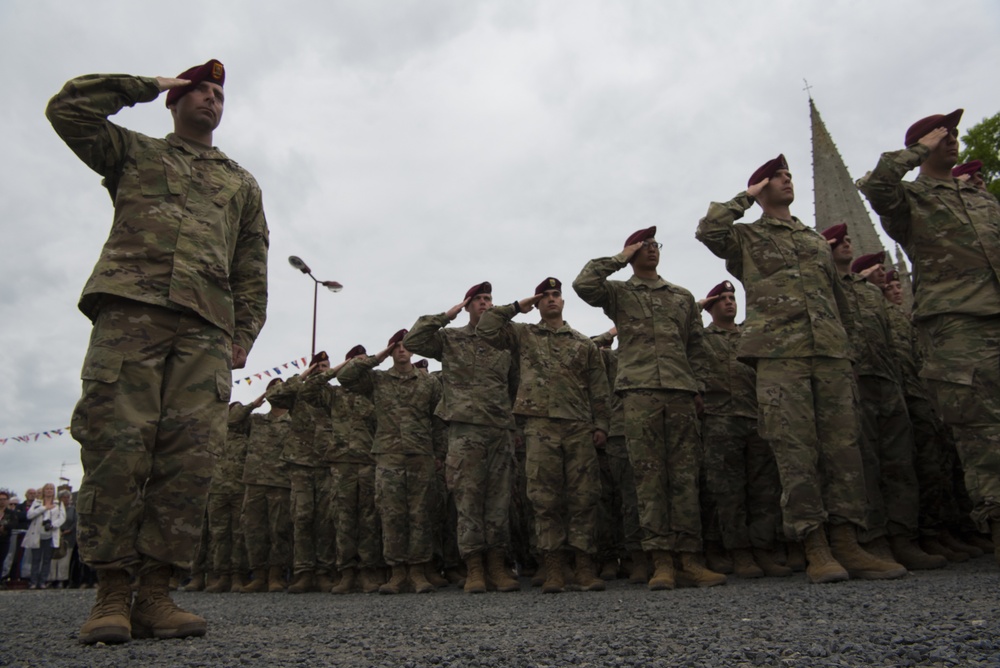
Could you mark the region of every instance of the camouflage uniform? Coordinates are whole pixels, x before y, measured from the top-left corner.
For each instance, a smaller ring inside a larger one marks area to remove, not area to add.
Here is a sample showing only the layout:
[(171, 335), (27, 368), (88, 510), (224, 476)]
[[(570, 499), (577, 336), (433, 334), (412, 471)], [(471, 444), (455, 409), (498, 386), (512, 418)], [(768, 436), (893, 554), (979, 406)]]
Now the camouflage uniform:
[[(631, 553), (641, 550), (641, 537), (634, 475), (625, 441), (624, 409), (621, 398), (611, 391), (609, 403), (611, 415), (607, 442), (604, 448), (609, 468), (610, 480), (602, 479), (602, 485), (610, 488), (606, 491), (602, 490), (602, 497), (611, 497), (611, 506), (606, 512), (611, 527), (602, 531), (599, 524), (599, 551), (601, 551), (600, 538), (602, 533), (613, 540), (613, 548), (607, 548), (601, 556), (607, 558), (619, 556), (622, 550)], [(608, 332), (591, 338), (599, 347), (605, 367), (610, 388), (614, 386), (618, 365), (618, 351), (610, 347), (614, 339)]]
[(289, 433), (284, 442), (281, 459), (288, 463), (291, 497), (293, 571), (296, 575), (314, 572), (322, 575), (331, 574), (335, 569), (335, 539), (332, 512), (330, 471), (324, 457), (333, 434), (329, 411), (323, 397), (331, 375), (316, 372), (303, 380), (299, 374), (274, 387), (268, 398), (272, 406), (289, 409), (290, 413)]
[(623, 397), (627, 449), (634, 471), (644, 549), (687, 552), (701, 551), (701, 530), (698, 483), (702, 452), (694, 398), (703, 389), (698, 380), (705, 363), (700, 315), (691, 293), (662, 279), (645, 280), (635, 276), (624, 282), (606, 279), (627, 264), (624, 254), (589, 261), (573, 284), (574, 290), (588, 304), (602, 308), (617, 327), (619, 340), (618, 370), (614, 390)]
[(251, 426), (243, 475), (246, 490), (243, 505), (242, 523), (249, 561), (250, 569), (287, 568), (291, 563), (291, 544), (292, 528), (290, 512), (290, 482), (288, 472), (288, 464), (280, 459), (285, 439), (288, 435), (291, 421), (288, 413), (275, 418), (273, 413), (263, 414), (253, 413), (251, 417)]
[(841, 279), (856, 325), (853, 338), (853, 346), (858, 358), (855, 368), (860, 392), (859, 414), (862, 421), (862, 437), (861, 444), (868, 500), (866, 511), (866, 530), (859, 533), (859, 540), (870, 541), (885, 535), (917, 538), (919, 502), (912, 428), (899, 381), (898, 364), (895, 358), (885, 298), (878, 288), (859, 275), (849, 273)]
[(208, 554), (209, 569), (213, 574), (226, 576), (238, 574), (242, 577), (248, 570), (247, 558), (241, 518), (245, 487), (242, 482), (250, 425), (250, 416), (254, 407), (236, 402), (229, 409), (228, 432), (223, 451), (216, 460), (209, 492), (207, 509), (210, 540)]
[(593, 437), (595, 430), (609, 432), (609, 390), (603, 362), (595, 344), (567, 324), (554, 331), (543, 321), (538, 324), (514, 324), (509, 321), (521, 310), (515, 305), (498, 306), (483, 314), (477, 328), (478, 335), (489, 344), (517, 355), (520, 381), (512, 413), (524, 417), (527, 494), (533, 508), (538, 548), (546, 552), (558, 550), (568, 545), (589, 554), (596, 554), (597, 503), (600, 497), (600, 475)]
[[(703, 430), (705, 451), (704, 468), (705, 489), (712, 512), (706, 523), (706, 538), (719, 539), (727, 550), (751, 548), (771, 549), (779, 536), (781, 524), (780, 494), (781, 488), (775, 457), (769, 445), (758, 433), (757, 423), (756, 376), (753, 368), (737, 359), (737, 350), (741, 335), (741, 329), (727, 330), (712, 323), (705, 330), (704, 342), (708, 360), (704, 400)], [(718, 537), (710, 535), (707, 525), (717, 527)]]
[(765, 215), (752, 224), (734, 224), (754, 202), (744, 191), (728, 203), (712, 203), (705, 218), (700, 221), (696, 235), (715, 255), (726, 260), (727, 271), (743, 283), (746, 292), (747, 312), (738, 349), (738, 359), (756, 364), (760, 435), (772, 445), (781, 477), (783, 521), (788, 539), (798, 540), (825, 523), (864, 526), (865, 488), (856, 414), (857, 392), (850, 361), (852, 353), (847, 331), (854, 326), (826, 239), (794, 218), (788, 222)]
[(159, 140), (119, 127), (106, 119), (125, 107), (156, 99), (160, 92), (155, 78), (120, 75), (90, 75), (71, 80), (49, 103), (46, 114), (58, 134), (86, 164), (101, 175), (116, 207), (111, 232), (78, 306), (95, 323), (82, 371), (83, 393), (72, 417), (72, 434), (80, 443), (84, 477), (78, 497), (80, 550), (86, 563), (98, 568), (157, 567), (156, 561), (187, 568), (201, 528), (213, 463), (212, 451), (222, 448), (231, 383), (232, 343), (249, 352), (265, 320), (268, 233), (259, 188), (252, 176), (218, 150), (198, 146), (173, 134)]
[(510, 409), (517, 387), (517, 370), (508, 352), (495, 350), (478, 338), (472, 325), (446, 329), (449, 319), (444, 313), (419, 318), (402, 341), (407, 350), (442, 362), (442, 400), (435, 414), (449, 423), (447, 456), (445, 466), (448, 486), (454, 497), (458, 517), (457, 534), (460, 555), (465, 559), (491, 548), (506, 548), (509, 542), (509, 512), (513, 458), (512, 431), (515, 425)]
[(940, 180), (921, 174), (912, 182), (901, 181), (904, 175), (926, 159), (931, 150), (917, 143), (905, 150), (883, 153), (874, 171), (857, 184), (881, 218), (884, 230), (905, 249), (913, 268), (915, 299), (913, 318), (925, 356), (920, 372), (945, 423), (952, 428), (965, 471), (966, 485), (974, 503), (973, 518), (981, 529), (986, 529), (989, 521), (1000, 521), (1000, 273), (1000, 206), (994, 198), (970, 184), (951, 178)]
[(433, 416), (441, 397), (441, 388), (438, 380), (415, 369), (403, 374), (394, 368), (384, 372), (373, 369), (380, 362), (375, 356), (361, 356), (353, 359), (339, 371), (338, 378), (345, 388), (373, 397), (377, 423), (372, 452), (376, 461), (375, 484), (375, 500), (382, 521), (383, 555), (388, 566), (422, 564), (430, 561), (433, 555), (433, 513), (436, 460), (440, 461), (445, 453), (443, 424)]

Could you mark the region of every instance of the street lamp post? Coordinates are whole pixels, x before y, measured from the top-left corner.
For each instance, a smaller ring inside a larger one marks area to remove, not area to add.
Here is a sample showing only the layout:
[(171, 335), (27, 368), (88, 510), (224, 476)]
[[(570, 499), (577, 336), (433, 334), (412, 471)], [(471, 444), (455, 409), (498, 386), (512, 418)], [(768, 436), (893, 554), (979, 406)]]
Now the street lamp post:
[(297, 256), (290, 256), (288, 259), (290, 265), (296, 269), (309, 276), (314, 282), (314, 295), (312, 329), (312, 333), (311, 356), (315, 356), (317, 318), (318, 296), (318, 287), (322, 285), (332, 292), (336, 293), (343, 289), (343, 285), (335, 281), (320, 281), (313, 276), (309, 267), (302, 259)]

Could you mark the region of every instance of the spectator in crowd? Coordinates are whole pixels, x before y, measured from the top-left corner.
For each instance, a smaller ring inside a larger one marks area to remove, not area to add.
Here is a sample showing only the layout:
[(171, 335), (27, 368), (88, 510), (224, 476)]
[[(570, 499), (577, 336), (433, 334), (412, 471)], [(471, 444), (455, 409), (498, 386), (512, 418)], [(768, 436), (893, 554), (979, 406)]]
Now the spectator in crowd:
[(66, 520), (65, 510), (62, 504), (56, 497), (54, 484), (46, 483), (42, 489), (41, 497), (34, 500), (26, 513), (26, 517), (30, 523), (23, 544), (26, 549), (32, 549), (30, 582), (29, 589), (42, 589), (46, 587), (45, 578), (49, 570), (53, 550), (60, 545), (60, 528)]
[(10, 501), (12, 496), (11, 492), (6, 489), (0, 489), (0, 580), (2, 580), (6, 573), (5, 565), (8, 552), (12, 537), (17, 525), (16, 511), (11, 506)]
[(67, 489), (61, 489), (58, 495), (59, 501), (65, 511), (65, 520), (59, 530), (60, 537), (58, 547), (53, 550), (51, 566), (48, 576), (49, 581), (54, 588), (69, 588), (71, 568), (70, 569), (73, 552), (76, 546), (76, 534), (77, 514), (71, 491)]

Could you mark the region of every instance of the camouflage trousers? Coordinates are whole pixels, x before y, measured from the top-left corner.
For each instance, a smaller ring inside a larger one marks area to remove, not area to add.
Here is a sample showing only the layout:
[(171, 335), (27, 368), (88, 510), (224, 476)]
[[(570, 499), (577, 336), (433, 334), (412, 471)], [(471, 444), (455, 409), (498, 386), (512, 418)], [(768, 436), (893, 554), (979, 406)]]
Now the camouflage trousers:
[(596, 554), (597, 506), (601, 493), (600, 474), (596, 449), (593, 442), (593, 428), (591, 424), (577, 421), (527, 417), (524, 422), (524, 435), (526, 450), (526, 476), (527, 494), (533, 509), (538, 550), (550, 552), (569, 546), (590, 554)]
[(447, 484), (454, 497), (457, 513), (457, 536), (459, 551), (463, 559), (493, 547), (507, 548), (509, 540), (509, 512), (513, 458), (511, 432), (503, 428), (452, 422), (448, 430), (448, 451), (446, 461)]
[(641, 551), (642, 532), (640, 525), (635, 479), (633, 469), (629, 458), (624, 436), (609, 436), (605, 450), (607, 454), (612, 483), (614, 487), (614, 498), (619, 507), (616, 517), (620, 518), (621, 524), (620, 537), (622, 542), (620, 547), (628, 552)]
[(99, 309), (81, 374), (83, 393), (72, 414), (72, 434), (80, 444), (84, 475), (78, 496), (79, 544), (83, 561), (95, 568), (134, 568), (142, 564), (168, 563), (188, 569), (201, 529), (215, 457), (226, 436), (227, 406), (230, 397), (232, 340), (226, 333), (192, 314), (121, 299), (108, 299)]
[(515, 448), (511, 479), (512, 485), (509, 512), (510, 542), (509, 551), (512, 558), (523, 568), (536, 568), (539, 562), (536, 535), (534, 525), (534, 518), (531, 508), (531, 503), (527, 495), (527, 484), (525, 468), (526, 464), (526, 453), (523, 447)]
[(912, 426), (900, 385), (894, 381), (873, 376), (861, 376), (859, 380), (860, 402), (859, 408), (863, 435), (861, 442), (868, 500), (866, 512), (866, 530), (859, 532), (859, 540), (865, 542), (884, 535), (914, 538), (918, 537), (919, 497)]
[(433, 558), (433, 513), (436, 463), (433, 456), (427, 455), (377, 454), (375, 474), (375, 501), (382, 524), (383, 554), (386, 564), (390, 566), (427, 563)]
[(211, 572), (218, 575), (244, 574), (249, 569), (241, 520), (244, 492), (237, 493), (210, 493), (208, 499), (208, 520), (210, 539), (207, 561)]
[(293, 533), (292, 544), (293, 573), (298, 574), (304, 572), (315, 572), (321, 574), (332, 574), (335, 570), (335, 538), (332, 511), (330, 470), (326, 467), (311, 467), (289, 463), (290, 495)]
[(191, 575), (205, 574), (208, 566), (207, 556), (210, 539), (208, 528), (207, 512), (202, 521), (201, 534), (194, 550), (190, 570)]
[(760, 416), (758, 427), (761, 437), (770, 442), (776, 459), (782, 486), (781, 501), (785, 534), (789, 540), (802, 540), (806, 534), (826, 523), (837, 524), (849, 522), (864, 528), (866, 496), (864, 471), (859, 444), (860, 422), (856, 412), (857, 390), (850, 361), (844, 359), (818, 358), (757, 359), (757, 394)]
[(333, 520), (336, 537), (336, 564), (338, 569), (375, 567), (381, 564), (381, 548), (379, 520), (376, 510), (375, 488), (376, 472), (374, 463), (336, 462), (331, 465), (332, 505)]
[(456, 568), (461, 564), (461, 558), (459, 554), (457, 542), (457, 514), (453, 496), (447, 489), (445, 468), (436, 469), (433, 509), (434, 523), (435, 530), (433, 539), (435, 560), (445, 569)]
[(247, 484), (246, 488), (241, 519), (249, 564), (251, 570), (265, 569), (271, 567), (287, 568), (291, 562), (291, 544), (292, 528), (290, 510), (290, 490), (286, 488), (264, 485)]
[[(782, 518), (780, 504), (781, 486), (774, 454), (768, 442), (759, 436), (756, 419), (738, 416), (705, 415), (703, 422), (704, 462), (704, 489), (701, 496), (709, 501), (703, 507), (711, 509), (703, 521), (706, 539), (720, 540), (727, 550), (751, 548), (772, 549), (781, 533)], [(715, 535), (709, 532), (708, 526), (713, 527)]]
[(958, 453), (965, 472), (965, 484), (973, 504), (972, 517), (980, 531), (989, 531), (989, 521), (1000, 521), (1000, 316), (982, 317), (954, 314), (947, 314), (921, 320), (915, 323), (925, 359), (920, 376), (927, 382), (931, 399), (946, 425), (951, 427)]
[(935, 413), (929, 401), (922, 397), (906, 396), (906, 402), (914, 433), (916, 470), (919, 493), (919, 522), (921, 534), (936, 535), (944, 528), (961, 525), (963, 518), (959, 506), (959, 498), (967, 496), (958, 459), (946, 427)]
[(695, 409), (694, 395), (685, 391), (640, 389), (625, 392), (623, 398), (627, 447), (634, 474), (641, 528), (643, 532), (642, 546), (645, 551), (658, 550), (700, 552), (702, 547), (699, 495), (699, 472), (702, 458), (699, 425)]

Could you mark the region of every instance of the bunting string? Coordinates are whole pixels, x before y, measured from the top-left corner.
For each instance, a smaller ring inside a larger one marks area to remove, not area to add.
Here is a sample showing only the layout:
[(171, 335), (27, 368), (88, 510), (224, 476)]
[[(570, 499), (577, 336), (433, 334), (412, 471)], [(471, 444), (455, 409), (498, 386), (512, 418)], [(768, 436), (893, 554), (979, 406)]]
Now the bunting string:
[[(242, 378), (233, 379), (234, 386), (243, 383), (249, 386), (256, 381), (269, 380), (273, 378), (294, 375), (297, 371), (306, 369), (307, 361), (304, 356), (261, 371), (253, 373)], [(66, 427), (49, 429), (45, 431), (27, 433), (23, 435), (0, 437), (0, 446), (6, 445), (10, 441), (26, 443), (37, 442), (43, 437), (49, 440), (65, 435), (69, 435), (70, 427)], [(245, 373), (242, 369), (238, 373)]]

